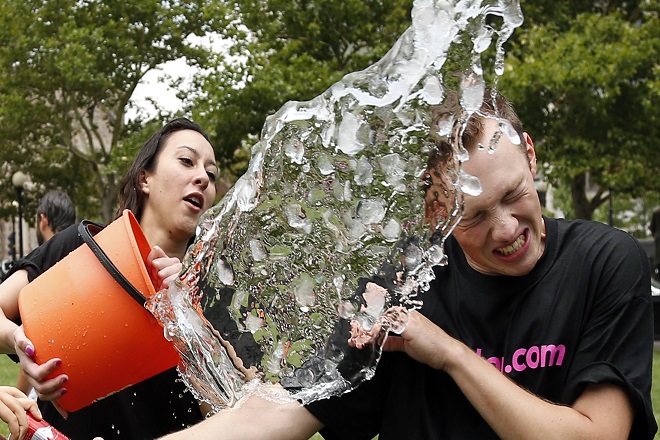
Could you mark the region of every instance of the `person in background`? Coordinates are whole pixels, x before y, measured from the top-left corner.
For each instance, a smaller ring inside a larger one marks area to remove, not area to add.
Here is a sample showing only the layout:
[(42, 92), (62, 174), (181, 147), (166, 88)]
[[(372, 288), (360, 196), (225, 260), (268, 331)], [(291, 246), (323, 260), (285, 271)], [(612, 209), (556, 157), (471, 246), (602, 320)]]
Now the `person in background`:
[(51, 190), (42, 197), (37, 208), (36, 232), (38, 244), (41, 245), (57, 233), (65, 229), (74, 223), (76, 218), (74, 205), (69, 197), (65, 192), (58, 190)]
[[(186, 430), (166, 436), (162, 440), (205, 439), (307, 439), (319, 429), (325, 439), (417, 439), (653, 439), (657, 429), (650, 398), (653, 350), (653, 322), (649, 267), (645, 253), (637, 241), (628, 234), (598, 222), (545, 218), (534, 183), (537, 168), (535, 147), (508, 101), (499, 94), (493, 101), (487, 90), (481, 111), (472, 115), (460, 136), (471, 157), (462, 165), (465, 172), (480, 179), (483, 190), (478, 196), (465, 195), (463, 216), (444, 246), (450, 264), (435, 267), (430, 289), (421, 295), (422, 309), (409, 311), (404, 332), (388, 337), (374, 376), (346, 394), (302, 405), (295, 403), (279, 404), (254, 395)], [(452, 188), (446, 173), (452, 148), (438, 138), (438, 150), (432, 157), (427, 171), (426, 212), (441, 217), (453, 203), (446, 199)], [(502, 131), (498, 114), (509, 122), (518, 136)], [(347, 328), (343, 336), (354, 346), (358, 345)], [(494, 152), (486, 147), (499, 138)]]
[[(46, 381), (45, 377), (65, 360), (54, 358), (38, 366), (32, 357), (40, 349), (32, 344), (18, 324), (17, 300), (20, 289), (84, 242), (77, 232), (77, 225), (72, 225), (32, 252), (29, 256), (15, 264), (7, 281), (0, 285), (0, 321), (0, 349), (7, 353), (16, 352), (29, 382), (38, 393), (40, 408), (46, 420), (65, 435), (76, 440), (84, 440), (99, 436), (109, 439), (141, 439), (152, 438), (185, 427), (202, 419), (202, 412), (198, 403), (179, 379), (175, 367), (169, 370), (111, 395), (71, 414), (66, 414), (57, 405), (57, 399), (66, 393), (67, 375), (60, 374)], [(124, 209), (131, 209), (153, 249), (145, 261), (156, 290), (166, 287), (181, 271), (181, 260), (195, 232), (199, 218), (214, 203), (216, 193), (215, 182), (218, 171), (213, 148), (206, 134), (199, 125), (185, 118), (179, 118), (172, 121), (151, 136), (143, 146), (124, 178), (119, 191), (119, 216)]]
[[(74, 204), (65, 192), (58, 190), (49, 190), (40, 200), (37, 208), (36, 229), (36, 233), (38, 244), (41, 245), (58, 233), (75, 223), (76, 218)], [(36, 400), (36, 395), (27, 380), (21, 369), (19, 373), (16, 387), (23, 392)]]

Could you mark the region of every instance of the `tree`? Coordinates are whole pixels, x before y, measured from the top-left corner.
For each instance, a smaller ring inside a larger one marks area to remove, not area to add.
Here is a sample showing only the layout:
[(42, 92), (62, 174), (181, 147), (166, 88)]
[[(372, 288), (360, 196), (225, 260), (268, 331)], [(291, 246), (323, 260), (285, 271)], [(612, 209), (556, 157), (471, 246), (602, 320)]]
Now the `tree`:
[[(81, 212), (90, 214), (93, 206), (104, 222), (112, 220), (119, 176), (130, 162), (136, 149), (144, 138), (142, 116), (128, 122), (125, 117), (135, 88), (146, 73), (167, 61), (185, 57), (189, 63), (205, 66), (212, 54), (207, 50), (194, 44), (190, 38), (223, 29), (225, 13), (220, 1), (176, 0), (165, 2), (158, 0), (33, 0), (0, 0), (0, 151), (5, 163), (0, 172), (7, 175), (19, 167), (28, 172), (37, 184), (60, 187), (75, 192), (72, 197)], [(5, 183), (5, 193), (10, 190)]]
[(211, 74), (199, 79), (198, 88), (204, 91), (193, 105), (196, 116), (209, 130), (218, 149), (221, 166), (234, 179), (244, 171), (249, 156), (245, 148), (255, 142), (267, 116), (274, 113), (288, 100), (304, 101), (312, 99), (349, 72), (364, 69), (384, 55), (410, 24), (411, 0), (244, 0), (232, 2), (237, 15), (224, 35), (234, 42), (231, 55)]
[(544, 165), (545, 175), (553, 185), (566, 185), (570, 190), (572, 203), (571, 210), (577, 218), (591, 219), (596, 209), (609, 200), (613, 195), (638, 198), (660, 187), (659, 121), (660, 117), (660, 86), (658, 63), (660, 48), (660, 24), (657, 7), (645, 2), (578, 2), (573, 11), (564, 2), (544, 3), (560, 10), (553, 16), (547, 17), (544, 7), (533, 2), (529, 8), (532, 16), (513, 42), (507, 61), (507, 71), (500, 82), (501, 90), (514, 101), (524, 123), (536, 142), (539, 159)]

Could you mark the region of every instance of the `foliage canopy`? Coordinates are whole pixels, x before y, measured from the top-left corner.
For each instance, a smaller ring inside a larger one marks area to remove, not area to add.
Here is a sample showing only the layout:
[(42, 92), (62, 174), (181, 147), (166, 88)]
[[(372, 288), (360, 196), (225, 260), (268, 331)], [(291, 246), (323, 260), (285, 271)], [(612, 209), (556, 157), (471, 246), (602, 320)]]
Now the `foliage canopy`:
[[(30, 0), (0, 0), (0, 147), (3, 159), (2, 174), (9, 175), (19, 168), (29, 174), (39, 193), (55, 187), (68, 191), (77, 206), (78, 214), (108, 221), (112, 218), (118, 179), (146, 134), (141, 129), (146, 122), (139, 117), (127, 123), (126, 116), (135, 88), (147, 72), (168, 61), (185, 57), (192, 63), (204, 65), (211, 55), (207, 49), (195, 45), (189, 38), (220, 30), (225, 22), (221, 2), (196, 0), (162, 2), (158, 0)], [(9, 194), (11, 184), (3, 179), (0, 185), (5, 194)], [(5, 204), (0, 208), (5, 216), (14, 208)]]

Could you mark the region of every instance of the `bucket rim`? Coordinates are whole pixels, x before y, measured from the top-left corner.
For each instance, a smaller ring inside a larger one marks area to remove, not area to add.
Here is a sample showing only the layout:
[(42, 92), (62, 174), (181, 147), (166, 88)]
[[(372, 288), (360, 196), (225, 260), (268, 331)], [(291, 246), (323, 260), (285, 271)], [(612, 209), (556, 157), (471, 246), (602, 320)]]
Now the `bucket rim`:
[(139, 234), (147, 244), (149, 249), (146, 254), (150, 253), (151, 245), (144, 234), (138, 222), (133, 213), (129, 209), (125, 209), (122, 213), (123, 222), (127, 232), (133, 253), (148, 290), (148, 294), (144, 295), (146, 298), (150, 298), (156, 293), (155, 288), (146, 267), (145, 259), (143, 259), (136, 235)]

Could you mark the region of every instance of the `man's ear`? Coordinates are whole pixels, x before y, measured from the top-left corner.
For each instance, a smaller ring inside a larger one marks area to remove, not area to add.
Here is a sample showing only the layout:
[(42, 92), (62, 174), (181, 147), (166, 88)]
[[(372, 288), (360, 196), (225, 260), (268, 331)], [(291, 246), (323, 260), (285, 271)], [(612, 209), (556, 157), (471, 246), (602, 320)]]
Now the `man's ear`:
[(536, 154), (534, 146), (533, 141), (527, 132), (523, 132), (523, 140), (525, 143), (526, 152), (533, 177), (536, 177), (538, 171)]
[(38, 220), (39, 227), (41, 230), (45, 230), (47, 226), (48, 228), (49, 226), (49, 222), (47, 217), (42, 213), (40, 213), (39, 216), (39, 222)]

